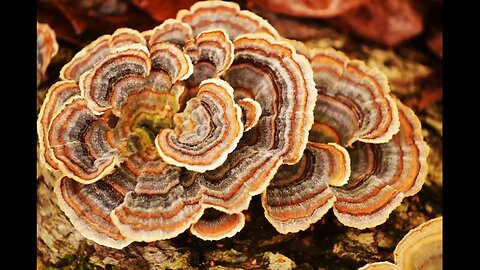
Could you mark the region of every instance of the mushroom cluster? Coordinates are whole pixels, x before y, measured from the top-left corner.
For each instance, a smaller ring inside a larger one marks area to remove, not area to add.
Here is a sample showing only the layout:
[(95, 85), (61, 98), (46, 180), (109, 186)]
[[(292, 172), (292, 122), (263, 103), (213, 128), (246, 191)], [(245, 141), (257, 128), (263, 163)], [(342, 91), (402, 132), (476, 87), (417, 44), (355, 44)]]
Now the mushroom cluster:
[(60, 206), (72, 223), (85, 237), (105, 246), (121, 248), (135, 241), (151, 241), (172, 238), (188, 229), (200, 239), (214, 240), (232, 236), (244, 227), (245, 221), (242, 211), (247, 209), (252, 197), (260, 194), (267, 219), (281, 234), (303, 230), (318, 220), (331, 208), (342, 223), (359, 228), (372, 227), (383, 223), (403, 198), (419, 192), (425, 177), (428, 148), (423, 140), (419, 121), (412, 111), (390, 95), (386, 76), (334, 50), (317, 51), (299, 47), (300, 43), (286, 40), (265, 20), (231, 2), (206, 1), (196, 3), (188, 10), (180, 10), (175, 19), (169, 19), (153, 29), (141, 33), (130, 28), (122, 28), (109, 35), (102, 36), (81, 50), (60, 71), (60, 81), (50, 87), (38, 117), (39, 158), (47, 173), (55, 179), (55, 190)]

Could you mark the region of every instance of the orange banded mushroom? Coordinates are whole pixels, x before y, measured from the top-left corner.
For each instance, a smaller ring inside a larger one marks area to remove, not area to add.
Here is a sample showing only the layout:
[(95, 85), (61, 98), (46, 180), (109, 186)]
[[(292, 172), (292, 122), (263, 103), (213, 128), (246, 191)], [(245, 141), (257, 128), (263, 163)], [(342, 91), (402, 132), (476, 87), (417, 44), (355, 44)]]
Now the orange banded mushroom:
[(47, 68), (50, 63), (52, 59), (57, 53), (59, 48), (56, 39), (55, 33), (48, 24), (42, 23), (37, 22), (37, 87), (45, 80), (46, 72)]
[(224, 163), (228, 154), (236, 148), (238, 142), (243, 134), (243, 125), (241, 121), (241, 108), (233, 101), (233, 88), (224, 81), (217, 79), (209, 79), (204, 81), (200, 84), (198, 95), (194, 98), (188, 101), (184, 112), (174, 116), (175, 129), (165, 129), (161, 130), (155, 142), (159, 153), (163, 160), (170, 164), (187, 168), (187, 169), (199, 172), (203, 172), (214, 169)]
[(51, 151), (53, 159), (59, 166), (59, 168), (64, 175), (74, 179), (79, 182), (84, 183), (92, 183), (111, 173), (116, 165), (119, 161), (116, 150), (107, 143), (105, 135), (108, 129), (108, 125), (104, 118), (96, 116), (91, 109), (87, 106), (87, 102), (79, 96), (75, 96), (66, 101), (58, 110), (55, 117), (52, 118), (48, 133), (48, 147), (47, 151)]
[(237, 99), (249, 97), (260, 103), (262, 112), (256, 127), (263, 132), (261, 140), (257, 143), (256, 147), (278, 153), (286, 164), (294, 164), (300, 160), (302, 153), (306, 146), (309, 131), (313, 123), (313, 111), (316, 95), (311, 68), (304, 56), (297, 54), (289, 43), (282, 41), (278, 41), (269, 35), (261, 33), (243, 35), (234, 40), (235, 52), (234, 62), (223, 77), (235, 89), (234, 93)]
[(236, 39), (240, 34), (263, 32), (277, 38), (281, 37), (278, 33), (266, 20), (247, 10), (240, 10), (238, 3), (219, 1), (201, 1), (192, 5), (189, 10), (184, 9), (179, 11), (177, 14), (176, 19), (177, 20), (190, 25), (193, 31), (193, 35), (196, 36), (203, 31), (218, 28), (226, 31), (231, 39)]
[(231, 237), (241, 230), (245, 224), (245, 216), (241, 213), (234, 214), (230, 215), (213, 209), (207, 209), (204, 214), (196, 223), (191, 226), (190, 230), (192, 234), (204, 240), (219, 240), (224, 238)]
[(148, 44), (151, 46), (158, 42), (167, 42), (175, 44), (182, 46), (189, 40), (193, 39), (192, 29), (189, 25), (178, 21), (173, 19), (167, 19), (161, 24), (146, 34), (148, 38)]
[[(400, 130), (388, 143), (380, 144), (370, 144), (357, 142), (348, 151), (337, 145), (337, 152), (344, 154), (339, 156), (341, 160), (347, 160), (347, 164), (342, 169), (337, 165), (346, 163), (332, 158), (334, 152), (324, 153), (313, 151), (315, 144), (309, 142), (308, 146), (301, 161), (294, 166), (282, 166), (262, 197), (266, 217), (278, 231), (283, 233), (294, 232), (308, 228), (310, 224), (315, 222), (333, 206), (333, 210), (339, 221), (345, 225), (362, 229), (379, 225), (385, 222), (391, 212), (400, 204), (404, 197), (411, 196), (417, 193), (424, 183), (427, 171), (427, 164), (426, 159), (429, 149), (422, 137), (420, 122), (411, 109), (397, 101), (400, 119)], [(340, 173), (348, 178), (338, 178), (328, 173), (334, 168)], [(326, 148), (323, 143), (316, 146)]]
[(124, 45), (137, 43), (142, 45), (146, 45), (146, 41), (142, 34), (135, 30), (127, 28), (120, 28), (111, 35), (104, 35), (99, 37), (81, 50), (66, 64), (62, 68), (60, 72), (60, 79), (65, 80), (72, 80), (79, 81), (80, 75), (94, 67), (95, 65), (110, 53), (112, 49), (120, 47)]
[(127, 192), (133, 190), (136, 184), (136, 179), (124, 169), (117, 168), (114, 173), (92, 184), (85, 185), (67, 177), (61, 178), (55, 183), (55, 189), (60, 207), (69, 218), (73, 225), (87, 238), (103, 245), (119, 249), (124, 247), (133, 242), (133, 239), (129, 239), (122, 235), (109, 216), (112, 210), (122, 203)]
[(362, 229), (369, 227), (374, 227), (385, 222), (391, 212), (400, 204), (404, 197), (411, 196), (417, 193), (424, 183), (427, 172), (427, 157), (429, 149), (423, 138), (420, 122), (411, 109), (397, 101), (400, 119), (400, 130), (389, 142), (382, 144), (369, 144), (358, 142), (354, 144), (354, 148), (349, 149), (352, 167), (351, 176), (347, 184), (341, 187), (334, 187), (333, 190), (337, 199), (334, 206), (334, 213), (342, 224)]
[(58, 171), (58, 165), (52, 156), (52, 152), (46, 150), (50, 148), (48, 138), (48, 131), (52, 120), (55, 113), (69, 98), (80, 95), (80, 90), (75, 81), (61, 81), (52, 85), (49, 89), (46, 96), (39, 113), (37, 123), (37, 131), (40, 149), (40, 153), (39, 157), (41, 164), (51, 171)]
[(258, 122), (260, 118), (261, 114), (261, 108), (260, 104), (256, 101), (250, 98), (244, 98), (242, 99), (237, 101), (237, 103), (240, 107), (242, 111), (242, 122), (244, 126), (244, 130), (245, 132), (249, 130), (255, 126)]
[(332, 207), (336, 199), (329, 185), (341, 185), (345, 183), (350, 174), (350, 161), (347, 151), (342, 147), (336, 144), (322, 144), (309, 142), (300, 161), (294, 165), (283, 165), (279, 170), (270, 184), (262, 195), (262, 204), (265, 210), (265, 216), (276, 229), (282, 233), (296, 232), (307, 229), (310, 225), (321, 219), (322, 216)]
[[(345, 146), (350, 146), (353, 142), (358, 141), (369, 143), (384, 143), (389, 141), (393, 135), (398, 132), (399, 122), (396, 105), (389, 93), (390, 89), (385, 75), (376, 69), (368, 68), (362, 61), (350, 59), (342, 53), (331, 49), (323, 50), (315, 49), (311, 51), (310, 60), (314, 74), (314, 78), (318, 92), (317, 101), (315, 107), (315, 119), (316, 125), (310, 140), (326, 142), (335, 142)], [(321, 136), (324, 133), (332, 135)]]

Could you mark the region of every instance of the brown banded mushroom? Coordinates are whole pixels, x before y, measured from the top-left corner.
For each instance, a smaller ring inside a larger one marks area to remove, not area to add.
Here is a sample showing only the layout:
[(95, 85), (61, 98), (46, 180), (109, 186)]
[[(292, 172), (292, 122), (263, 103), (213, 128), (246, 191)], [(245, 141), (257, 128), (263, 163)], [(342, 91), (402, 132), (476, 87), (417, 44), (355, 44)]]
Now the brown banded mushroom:
[(202, 216), (196, 223), (191, 226), (190, 230), (192, 234), (204, 240), (219, 240), (224, 238), (231, 237), (241, 230), (245, 224), (245, 216), (241, 213), (231, 214), (231, 215), (212, 209), (207, 209)]
[(310, 225), (318, 221), (333, 205), (336, 199), (329, 185), (342, 185), (347, 181), (350, 175), (350, 162), (348, 153), (344, 148), (336, 144), (325, 144), (309, 142), (300, 161), (293, 165), (285, 165), (280, 168), (270, 184), (262, 195), (262, 204), (265, 210), (265, 216), (276, 229), (282, 233), (296, 232), (307, 229)]
[[(260, 140), (254, 145), (239, 144), (235, 150), (229, 154), (223, 164), (215, 169), (200, 173), (187, 170), (171, 171), (171, 185), (161, 184), (162, 180), (157, 180), (158, 184), (169, 188), (156, 188), (147, 192), (139, 190), (127, 194), (125, 201), (111, 213), (112, 220), (125, 236), (140, 241), (150, 241), (174, 237), (190, 226), (195, 235), (206, 240), (216, 239), (222, 236), (231, 236), (243, 227), (243, 210), (247, 209), (252, 196), (262, 193), (286, 157), (293, 163), (295, 158), (300, 158), (308, 135), (308, 127), (313, 121), (313, 105), (315, 98), (315, 92), (311, 70), (306, 59), (297, 55), (286, 42), (276, 41), (271, 36), (250, 34), (236, 39), (242, 41), (242, 46), (238, 46), (240, 54), (236, 58), (224, 77), (228, 81), (235, 82), (233, 95), (239, 86), (261, 105), (269, 109), (263, 120), (261, 115), (255, 127), (272, 136), (266, 140)], [(246, 81), (241, 79), (253, 73), (261, 80)], [(181, 122), (188, 129), (192, 128), (185, 118)], [(265, 55), (272, 55), (272, 63), (265, 61)], [(212, 208), (224, 214), (210, 215)], [(292, 124), (271, 120), (279, 118)], [(240, 68), (229, 73), (236, 64)], [(217, 225), (220, 231), (216, 233), (212, 231)], [(203, 212), (207, 210), (207, 216), (203, 217)], [(290, 80), (294, 75), (295, 81)]]
[(352, 166), (351, 176), (347, 184), (341, 187), (334, 187), (333, 190), (337, 198), (334, 208), (334, 212), (340, 222), (346, 225), (358, 228), (374, 227), (385, 222), (391, 212), (400, 204), (404, 197), (412, 196), (420, 190), (425, 180), (427, 172), (427, 157), (429, 148), (423, 138), (420, 121), (411, 109), (396, 100), (400, 119), (400, 130), (389, 142), (381, 144), (370, 144), (358, 142), (349, 150)]
[(260, 104), (256, 101), (250, 98), (244, 98), (242, 99), (237, 101), (237, 103), (240, 107), (242, 111), (242, 122), (244, 126), (244, 130), (245, 132), (249, 130), (255, 126), (258, 122), (260, 118), (261, 114), (261, 108)]
[[(331, 182), (320, 188), (312, 184), (294, 194), (306, 194), (302, 200), (297, 196), (289, 200), (284, 199), (289, 197), (281, 192), (291, 192), (297, 188), (298, 182), (305, 183), (314, 176), (324, 176), (320, 173), (308, 175), (322, 163), (316, 163), (308, 169), (302, 168), (300, 163), (292, 167), (282, 166), (279, 173), (263, 195), (262, 200), (267, 218), (280, 232), (287, 233), (304, 229), (317, 220), (332, 206), (339, 221), (346, 225), (362, 229), (376, 226), (385, 222), (389, 215), (401, 202), (404, 197), (416, 194), (420, 189), (425, 179), (427, 166), (426, 159), (429, 150), (422, 136), (420, 123), (414, 112), (390, 96), (386, 77), (377, 70), (369, 68), (361, 61), (351, 60), (343, 54), (332, 49), (322, 50), (315, 49), (311, 51), (303, 50), (311, 62), (318, 94), (314, 112), (315, 120), (308, 140), (320, 143), (337, 143), (347, 148), (351, 163), (349, 169), (350, 175), (347, 180), (333, 186)], [(328, 196), (329, 192), (333, 192), (333, 199), (327, 200), (320, 195)], [(282, 207), (286, 209), (297, 209), (296, 211), (286, 212), (281, 211)], [(315, 211), (322, 213), (313, 218)], [(303, 155), (309, 155), (308, 147)], [(327, 169), (322, 172), (328, 176)], [(303, 221), (302, 217), (311, 218)]]
[[(367, 67), (362, 61), (350, 59), (342, 53), (331, 49), (322, 50), (316, 48), (310, 52), (310, 60), (314, 74), (314, 78), (318, 92), (315, 110), (315, 120), (316, 124), (310, 140), (334, 142), (339, 143), (344, 146), (350, 146), (353, 142), (358, 141), (369, 143), (384, 143), (389, 141), (393, 135), (398, 132), (399, 123), (396, 105), (389, 93), (390, 89), (386, 76), (376, 69)], [(325, 136), (320, 136), (325, 133)]]
[(55, 189), (60, 207), (69, 218), (72, 223), (85, 237), (94, 241), (99, 244), (120, 249), (133, 242), (133, 239), (126, 238), (113, 223), (109, 215), (111, 211), (123, 202), (126, 193), (134, 189), (136, 184), (136, 179), (124, 169), (116, 169), (115, 172), (92, 184), (85, 185), (67, 177), (63, 177), (56, 182)]
[(259, 32), (266, 33), (276, 38), (280, 37), (279, 33), (266, 20), (247, 10), (241, 10), (237, 3), (220, 1), (199, 1), (191, 6), (189, 10), (184, 9), (177, 12), (176, 20), (190, 25), (193, 31), (193, 35), (195, 36), (204, 31), (218, 28), (226, 31), (232, 40), (242, 34)]
[(123, 46), (122, 45), (138, 43), (146, 46), (146, 41), (142, 34), (135, 30), (127, 28), (120, 28), (111, 35), (105, 35), (101, 36), (86, 46), (80, 51), (66, 64), (62, 68), (59, 75), (61, 80), (72, 80), (79, 81), (80, 75), (89, 70), (96, 64), (109, 54), (112, 49)]
[(399, 268), (404, 270), (425, 269), (431, 270), (436, 269), (442, 269), (443, 255), (442, 245), (443, 233), (443, 218), (441, 217), (430, 220), (409, 231), (396, 246), (394, 253), (394, 259)]
[[(310, 60), (300, 54), (263, 19), (233, 3), (217, 1), (197, 2), (191, 9), (179, 11), (177, 17), (143, 33), (125, 28), (99, 38), (79, 52), (61, 71), (62, 82), (52, 86), (40, 115), (38, 132), (45, 164), (52, 161), (48, 169), (59, 171), (55, 189), (62, 209), (81, 233), (99, 244), (120, 248), (133, 241), (152, 241), (171, 238), (189, 229), (195, 235), (208, 241), (232, 236), (244, 226), (245, 218), (242, 211), (248, 208), (252, 197), (261, 193), (267, 219), (282, 233), (304, 230), (333, 207), (341, 222), (351, 226), (373, 226), (385, 218), (400, 197), (413, 195), (419, 190), (426, 172), (425, 159), (428, 152), (420, 132), (420, 124), (413, 112), (391, 98), (385, 77), (362, 64), (333, 51), (315, 52)], [(387, 157), (397, 166), (384, 165)], [(308, 138), (312, 126), (315, 134)]]
[(198, 87), (202, 81), (211, 78), (219, 78), (230, 66), (233, 60), (233, 53), (234, 55), (233, 45), (228, 36), (223, 30), (206, 30), (194, 38), (196, 39), (188, 40), (182, 50), (190, 57), (194, 66), (193, 74), (185, 81), (186, 89), (180, 98), (181, 108), (182, 112), (186, 105), (186, 102), (194, 97), (198, 94)]
[(174, 116), (175, 129), (165, 129), (161, 130), (155, 142), (159, 153), (163, 160), (170, 164), (186, 168), (193, 171), (202, 172), (214, 169), (223, 164), (227, 157), (227, 155), (235, 149), (243, 133), (243, 125), (241, 121), (241, 108), (233, 101), (233, 89), (229, 84), (222, 80), (214, 79), (206, 79), (200, 84), (198, 93), (196, 97), (188, 101), (184, 111)]
[(48, 170), (52, 172), (58, 172), (58, 165), (52, 156), (51, 151), (46, 151), (49, 149), (48, 132), (49, 127), (55, 112), (71, 97), (80, 95), (80, 89), (75, 81), (60, 81), (51, 86), (46, 95), (43, 105), (40, 110), (37, 122), (37, 131), (40, 151), (39, 154), (40, 163)]
[(49, 25), (45, 23), (41, 23), (37, 22), (37, 88), (46, 78), (46, 71), (52, 59), (57, 53), (59, 48), (56, 38), (55, 32), (51, 29)]
[(148, 42), (151, 47), (154, 43), (161, 42), (167, 42), (176, 44), (180, 46), (184, 46), (187, 41), (193, 39), (193, 35), (191, 27), (187, 24), (173, 19), (167, 19), (161, 24), (157, 26), (149, 32), (146, 33)]

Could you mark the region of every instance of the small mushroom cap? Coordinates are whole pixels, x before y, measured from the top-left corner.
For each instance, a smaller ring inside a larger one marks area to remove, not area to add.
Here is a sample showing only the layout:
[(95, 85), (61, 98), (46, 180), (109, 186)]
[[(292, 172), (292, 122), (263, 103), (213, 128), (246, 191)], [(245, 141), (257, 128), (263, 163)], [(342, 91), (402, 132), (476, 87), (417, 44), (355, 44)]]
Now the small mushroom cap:
[(231, 215), (212, 209), (207, 209), (202, 216), (196, 223), (191, 226), (190, 230), (192, 234), (204, 240), (219, 240), (225, 238), (234, 236), (238, 232), (244, 227), (245, 223), (245, 217), (242, 213), (232, 214)]
[[(398, 109), (390, 94), (390, 90), (386, 76), (376, 69), (367, 67), (362, 61), (350, 59), (342, 53), (330, 48), (325, 50), (315, 49), (311, 51), (310, 60), (314, 74), (314, 78), (318, 92), (317, 101), (315, 108), (315, 122), (322, 123), (318, 128), (327, 128), (327, 134), (334, 130), (342, 145), (350, 146), (353, 142), (358, 141), (369, 143), (384, 143), (389, 141), (399, 128)], [(324, 142), (320, 137), (320, 142)]]
[(261, 32), (266, 33), (276, 38), (280, 37), (279, 33), (266, 20), (247, 10), (240, 10), (238, 3), (219, 1), (199, 1), (192, 5), (189, 10), (183, 9), (178, 12), (176, 18), (177, 20), (190, 25), (193, 31), (193, 35), (195, 36), (204, 31), (217, 28), (225, 30), (231, 39), (234, 39), (242, 34)]
[(79, 81), (79, 86), (83, 96), (88, 103), (89, 107), (99, 114), (111, 109), (110, 99), (112, 92), (113, 85), (116, 81), (121, 79), (126, 76), (140, 76), (145, 77), (149, 74), (152, 65), (149, 52), (145, 46), (140, 44), (134, 43), (110, 50), (109, 53), (92, 68), (81, 75)]
[(371, 263), (364, 266), (358, 269), (359, 270), (403, 270), (394, 264), (389, 262), (374, 262), (376, 263)]
[(59, 47), (57, 42), (55, 33), (48, 24), (42, 23), (37, 22), (37, 88), (45, 79), (46, 71), (52, 59), (58, 52)]
[(197, 183), (185, 183), (179, 179), (181, 170), (177, 167), (162, 165), (160, 170), (154, 173), (144, 173), (138, 179), (138, 183), (134, 191), (127, 193), (123, 203), (113, 210), (110, 215), (114, 224), (118, 227), (122, 234), (137, 241), (147, 241), (147, 242), (171, 238), (176, 236), (186, 230), (202, 216), (203, 210), (201, 203), (201, 197), (200, 188)]
[(344, 184), (349, 177), (350, 173), (350, 161), (347, 151), (342, 147), (336, 144), (322, 144), (309, 142), (301, 160), (296, 165), (285, 165), (281, 166), (270, 184), (262, 195), (262, 204), (265, 210), (265, 216), (276, 229), (282, 233), (296, 232), (307, 229), (312, 224), (319, 220), (333, 205), (336, 199), (328, 183), (339, 184)]
[(359, 7), (370, 0), (318, 0), (314, 1), (292, 0), (288, 1), (276, 0), (252, 0), (257, 4), (272, 11), (292, 16), (322, 18), (329, 18), (341, 15), (348, 11)]
[(54, 160), (58, 165), (64, 175), (82, 183), (92, 183), (111, 173), (119, 162), (117, 151), (110, 146), (106, 139), (106, 132), (108, 129), (108, 125), (104, 119), (95, 115), (91, 109), (87, 106), (87, 102), (82, 97), (74, 96), (67, 101), (57, 110), (56, 114), (52, 119), (48, 133), (48, 144)]
[(182, 46), (189, 40), (193, 39), (192, 28), (187, 24), (174, 19), (167, 19), (161, 24), (157, 26), (150, 32), (146, 33), (149, 39), (148, 41), (149, 47), (156, 43), (161, 42), (167, 42), (175, 44)]
[(119, 28), (111, 35), (103, 35), (99, 37), (86, 46), (80, 51), (66, 64), (62, 68), (60, 72), (60, 79), (65, 80), (73, 80), (78, 81), (81, 75), (92, 68), (100, 61), (106, 57), (110, 53), (112, 49), (124, 46), (130, 44), (140, 44), (146, 46), (147, 42), (143, 34), (134, 29), (126, 28)]
[(175, 115), (174, 120), (177, 123), (175, 129), (165, 129), (161, 130), (155, 142), (160, 155), (167, 163), (186, 168), (190, 170), (201, 172), (214, 169), (223, 164), (227, 157), (227, 155), (235, 149), (243, 133), (243, 125), (241, 121), (241, 108), (233, 101), (233, 90), (231, 86), (223, 80), (215, 79), (208, 79), (201, 83), (197, 97), (188, 101), (186, 108), (182, 113)]
[(250, 98), (244, 98), (238, 101), (237, 102), (237, 103), (240, 107), (242, 111), (242, 122), (244, 126), (244, 130), (245, 132), (256, 126), (260, 118), (261, 114), (261, 108), (260, 104), (256, 101)]
[[(206, 71), (194, 71), (197, 73), (201, 72), (194, 81), (199, 82), (209, 78), (217, 78), (225, 72), (229, 68), (233, 61), (234, 51), (234, 47), (226, 32), (222, 30), (206, 30), (208, 31), (201, 32), (195, 39), (187, 41), (184, 47), (184, 52), (189, 55), (193, 63), (195, 64), (203, 62), (208, 62), (212, 64), (214, 68), (212, 74), (201, 76)], [(195, 83), (190, 83), (190, 87), (199, 85)]]
[(361, 229), (369, 227), (374, 227), (385, 222), (391, 212), (400, 204), (404, 197), (416, 194), (421, 188), (425, 180), (427, 169), (427, 157), (429, 149), (423, 138), (420, 121), (411, 109), (396, 100), (399, 111), (400, 123), (400, 131), (387, 143), (379, 144), (355, 143), (349, 151), (352, 167), (351, 176), (347, 184), (341, 187), (334, 187), (333, 190), (337, 198), (334, 207), (334, 213), (343, 224)]
[(394, 252), (394, 258), (396, 263), (400, 269), (408, 270), (419, 269), (426, 269), (431, 270), (438, 269), (442, 269), (443, 255), (442, 245), (443, 231), (443, 218), (441, 217), (430, 220), (409, 231), (398, 244)]
[(183, 111), (186, 105), (186, 102), (198, 94), (198, 86), (205, 80), (212, 78), (218, 78), (229, 68), (232, 63), (234, 55), (234, 49), (233, 44), (230, 40), (227, 33), (222, 30), (217, 29), (215, 30), (209, 30), (202, 32), (194, 39), (187, 41), (183, 49), (184, 52), (191, 58), (194, 68), (192, 75), (185, 81), (186, 89), (180, 98), (181, 110)]
[(39, 113), (37, 123), (37, 130), (39, 145), (39, 158), (42, 165), (52, 172), (58, 170), (58, 166), (53, 157), (51, 151), (46, 150), (50, 148), (48, 140), (48, 131), (53, 118), (56, 112), (69, 98), (80, 95), (80, 89), (75, 81), (60, 81), (51, 86), (48, 91)]

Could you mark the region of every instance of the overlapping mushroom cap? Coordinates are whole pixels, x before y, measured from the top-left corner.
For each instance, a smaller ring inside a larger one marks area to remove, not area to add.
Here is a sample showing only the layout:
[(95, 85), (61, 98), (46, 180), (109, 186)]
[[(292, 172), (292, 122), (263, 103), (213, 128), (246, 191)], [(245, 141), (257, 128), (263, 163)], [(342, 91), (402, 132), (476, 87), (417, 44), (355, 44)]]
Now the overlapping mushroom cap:
[(52, 58), (57, 54), (58, 50), (58, 45), (55, 33), (48, 24), (42, 23), (37, 22), (37, 87), (45, 80), (46, 72), (47, 68), (50, 63)]
[[(316, 95), (311, 68), (306, 58), (298, 54), (288, 43), (275, 39), (276, 32), (261, 18), (230, 3), (208, 2), (179, 13), (187, 17), (222, 10), (237, 15), (226, 21), (211, 21), (206, 25), (201, 23), (203, 32), (195, 28), (197, 20), (168, 20), (152, 30), (142, 33), (125, 28), (99, 38), (75, 55), (71, 61), (62, 68), (60, 76), (63, 80), (52, 86), (39, 116), (38, 125), (41, 159), (51, 171), (58, 172), (55, 188), (61, 207), (76, 228), (86, 237), (104, 245), (120, 248), (134, 241), (151, 241), (174, 237), (189, 228), (194, 235), (209, 240), (232, 236), (244, 226), (245, 219), (242, 213), (248, 206), (252, 196), (264, 191), (280, 165), (296, 163), (300, 159), (308, 140), (308, 131), (313, 123), (313, 111)], [(237, 29), (234, 25), (242, 25), (247, 28)]]
[(318, 220), (332, 207), (342, 223), (360, 228), (375, 226), (383, 222), (404, 197), (418, 192), (426, 172), (425, 164), (428, 151), (421, 134), (419, 121), (412, 111), (391, 97), (385, 76), (333, 50), (317, 51), (302, 50), (300, 54), (263, 19), (233, 3), (218, 1), (199, 2), (153, 29), (144, 32), (123, 28), (110, 35), (101, 36), (79, 52), (60, 71), (61, 80), (50, 88), (38, 118), (40, 160), (57, 178), (55, 188), (61, 208), (84, 236), (103, 245), (121, 248), (134, 241), (152, 241), (174, 237), (190, 228), (191, 233), (203, 239), (214, 240), (232, 236), (245, 225), (243, 210), (247, 209), (252, 197), (262, 193), (262, 202), (267, 218), (280, 233), (301, 231)]
[(376, 226), (385, 222), (389, 215), (401, 202), (404, 197), (414, 195), (422, 188), (427, 172), (427, 157), (429, 149), (423, 139), (420, 123), (413, 111), (391, 96), (386, 77), (377, 70), (369, 68), (361, 61), (351, 60), (343, 54), (332, 49), (306, 51), (311, 63), (318, 94), (314, 112), (315, 120), (308, 139), (314, 143), (309, 143), (301, 162), (293, 166), (282, 166), (269, 187), (262, 196), (262, 200), (266, 217), (278, 231), (285, 233), (303, 230), (318, 220), (331, 208), (341, 223), (361, 229)]

